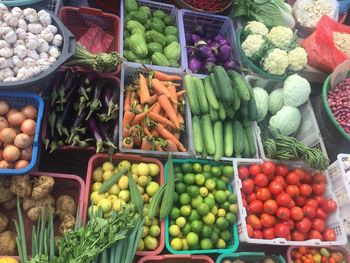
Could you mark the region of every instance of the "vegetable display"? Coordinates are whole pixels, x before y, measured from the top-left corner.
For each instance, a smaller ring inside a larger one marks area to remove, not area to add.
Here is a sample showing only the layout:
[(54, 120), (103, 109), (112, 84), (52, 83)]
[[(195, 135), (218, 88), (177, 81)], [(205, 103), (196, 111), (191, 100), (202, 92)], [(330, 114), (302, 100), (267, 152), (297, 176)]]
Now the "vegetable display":
[(141, 71), (132, 84), (126, 88), (125, 92), (123, 112), (124, 112), (122, 123), (122, 147), (125, 149), (138, 149), (150, 151), (186, 152), (187, 150), (183, 144), (182, 134), (185, 127), (184, 113), (185, 109), (184, 105), (185, 101), (183, 95), (187, 92), (181, 89), (181, 84), (177, 83), (183, 79), (179, 76), (166, 74), (159, 71), (154, 71), (149, 73), (147, 79)]
[(291, 253), (291, 259), (296, 263), (301, 263), (309, 261), (310, 262), (322, 262), (326, 263), (337, 262), (343, 263), (347, 262), (347, 256), (343, 253), (339, 251), (338, 252), (336, 248), (327, 248), (323, 247), (319, 248), (311, 247), (307, 247), (301, 246), (303, 247), (295, 248)]
[(194, 162), (185, 162), (181, 163), (176, 163), (174, 168), (176, 181), (174, 204), (169, 215), (169, 225), (168, 232), (170, 236), (169, 241), (171, 248), (175, 250), (192, 250), (197, 249), (204, 250), (208, 250), (216, 248), (221, 249), (229, 247), (232, 243), (233, 225), (236, 221), (237, 205), (237, 196), (228, 190), (228, 185), (233, 174), (233, 168), (229, 165), (203, 164)]
[(146, 64), (152, 64), (162, 66), (179, 68), (180, 66), (179, 62), (181, 51), (178, 36), (178, 31), (175, 25), (175, 17), (168, 14), (161, 10), (152, 11), (148, 6), (138, 5), (137, 0), (125, 0), (124, 37), (124, 48), (123, 52), (124, 56), (128, 61)]
[(46, 147), (51, 152), (60, 147), (67, 145), (80, 147), (84, 148), (92, 145), (96, 147), (96, 152), (100, 152), (109, 149), (109, 152), (113, 152), (116, 147), (118, 139), (118, 113), (119, 89), (118, 84), (113, 78), (105, 79), (93, 73), (78, 72), (72, 69), (58, 72), (53, 87), (48, 115), (47, 136), (44, 142)]
[(1, 154), (0, 169), (21, 169), (28, 166), (32, 158), (32, 147), (36, 128), (37, 108), (32, 105), (27, 105), (21, 108), (15, 107), (11, 108), (7, 101), (0, 101), (0, 130)]
[(16, 6), (10, 10), (5, 5), (0, 3), (1, 17), (0, 21), (2, 26), (1, 30), (0, 51), (0, 82), (9, 82), (23, 80), (36, 76), (41, 72), (49, 69), (57, 60), (61, 54), (60, 48), (62, 45), (63, 37), (59, 34), (56, 26), (52, 25), (51, 16), (47, 11), (43, 10), (38, 12), (31, 8), (22, 9)]
[(242, 220), (246, 220), (248, 236), (254, 239), (266, 239), (271, 240), (277, 238), (285, 238), (286, 240), (301, 241), (312, 239), (317, 239), (321, 241), (334, 241), (338, 238), (335, 230), (327, 226), (327, 218), (337, 210), (337, 204), (334, 200), (325, 198), (326, 187), (327, 179), (322, 173), (318, 172), (311, 173), (301, 168), (289, 169), (285, 164), (276, 164), (270, 161), (265, 161), (260, 164), (252, 164), (249, 166), (242, 165), (238, 167), (238, 175), (241, 181), (241, 186), (242, 201), (247, 213), (247, 217)]
[(203, 80), (197, 77), (186, 75), (184, 81), (189, 99), (192, 114), (194, 115), (192, 121), (192, 129), (195, 149), (197, 154), (204, 157), (212, 155), (214, 160), (219, 160), (223, 157), (238, 157), (242, 156), (246, 158), (252, 157), (256, 155), (256, 150), (253, 131), (252, 122), (258, 119), (257, 110), (258, 103), (255, 95), (246, 80), (238, 73), (232, 70), (226, 72), (224, 68), (220, 66), (216, 66), (211, 74)]

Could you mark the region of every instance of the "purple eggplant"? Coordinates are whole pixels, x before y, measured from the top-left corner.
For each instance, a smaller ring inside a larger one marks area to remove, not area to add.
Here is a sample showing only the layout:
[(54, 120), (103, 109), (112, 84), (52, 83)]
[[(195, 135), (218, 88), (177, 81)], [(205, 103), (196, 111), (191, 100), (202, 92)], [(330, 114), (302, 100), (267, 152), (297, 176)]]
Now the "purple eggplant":
[(188, 47), (186, 48), (187, 54), (187, 56), (190, 57), (194, 55), (195, 51), (194, 47)]
[(226, 40), (224, 36), (223, 35), (219, 33), (220, 34), (218, 34), (212, 39), (216, 42), (218, 42), (222, 40)]
[(191, 39), (192, 37), (192, 42), (195, 43), (196, 43), (202, 40), (201, 36), (197, 34), (193, 33)]
[(115, 103), (117, 98), (116, 99), (117, 95), (116, 89), (112, 86), (107, 85), (103, 90), (102, 97), (102, 103), (105, 108), (108, 109), (107, 114), (107, 116), (111, 116), (111, 114), (115, 114), (118, 109), (119, 108), (117, 104)]
[(223, 45), (219, 47), (218, 52), (218, 58), (222, 60), (223, 62), (228, 61), (231, 57), (231, 47), (228, 45)]
[(212, 54), (207, 58), (206, 58), (205, 62), (211, 62), (215, 64), (217, 63), (217, 60), (215, 55), (213, 54)]
[(88, 129), (91, 134), (95, 138), (96, 144), (96, 153), (103, 151), (103, 141), (101, 136), (96, 122), (94, 118), (92, 117), (88, 119)]
[(89, 104), (90, 110), (85, 120), (88, 120), (93, 112), (101, 108), (102, 106), (102, 104), (100, 100), (100, 96), (102, 92), (103, 88), (106, 83), (105, 81), (101, 80), (96, 84), (96, 85), (94, 88), (94, 94), (93, 99)]
[(208, 61), (206, 62), (202, 65), (201, 70), (204, 74), (208, 74), (212, 73), (216, 65), (213, 63)]
[(100, 134), (103, 139), (103, 143), (112, 148), (116, 149), (118, 148), (114, 145), (113, 140), (109, 134), (108, 133), (106, 127), (106, 125), (100, 122), (96, 122), (98, 128), (100, 132)]
[(218, 49), (220, 46), (220, 44), (214, 41), (211, 41), (210, 45), (208, 42), (208, 45), (211, 49), (214, 54), (217, 55), (218, 53)]
[(241, 67), (240, 63), (234, 60), (230, 60), (226, 61), (223, 65), (223, 66), (225, 69), (226, 70), (230, 70), (230, 69), (234, 70), (239, 71)]
[(211, 49), (204, 41), (199, 41), (201, 42), (197, 42), (195, 50), (196, 51), (195, 53), (197, 57), (204, 59), (206, 59), (213, 55), (213, 53)]
[(195, 57), (191, 57), (188, 64), (189, 68), (192, 72), (193, 73), (197, 73), (200, 69), (202, 64), (201, 61), (200, 61)]
[(230, 45), (230, 44), (226, 39), (222, 39), (218, 41), (217, 41), (221, 46), (226, 45)]
[(185, 35), (185, 39), (187, 44), (193, 44), (191, 43), (192, 41), (192, 34), (188, 32), (186, 32)]

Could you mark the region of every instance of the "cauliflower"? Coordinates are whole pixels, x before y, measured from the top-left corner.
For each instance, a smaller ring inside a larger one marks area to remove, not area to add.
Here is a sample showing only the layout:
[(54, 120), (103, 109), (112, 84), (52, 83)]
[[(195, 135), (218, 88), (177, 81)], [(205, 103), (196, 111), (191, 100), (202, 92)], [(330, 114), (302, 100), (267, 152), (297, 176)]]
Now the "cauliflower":
[(283, 50), (276, 48), (271, 50), (266, 54), (266, 55), (262, 62), (263, 66), (263, 69), (269, 73), (275, 75), (281, 75), (285, 74), (285, 72), (289, 64), (289, 61), (287, 52)]
[(307, 63), (307, 54), (305, 50), (301, 47), (296, 47), (288, 53), (288, 55), (290, 66), (289, 64), (290, 69), (294, 71), (298, 71), (302, 69)]
[(255, 61), (260, 59), (263, 56), (264, 52), (268, 46), (267, 47), (267, 42), (265, 38), (263, 36), (259, 35), (249, 35), (246, 39), (242, 44), (242, 49), (245, 55), (249, 58)]
[(278, 48), (284, 49), (287, 48), (293, 43), (294, 37), (293, 31), (289, 28), (281, 26), (276, 26), (278, 27), (273, 27), (268, 34), (268, 36), (267, 36), (272, 45)]
[(310, 93), (311, 93), (311, 87), (308, 81), (304, 78), (303, 78), (296, 74), (289, 76), (285, 81), (283, 87), (283, 94), (284, 104), (288, 106), (291, 106), (298, 107), (304, 103), (308, 101)]
[(268, 29), (263, 23), (256, 21), (250, 21), (245, 27), (243, 33), (246, 36), (253, 34), (255, 34), (265, 36), (268, 34)]
[(274, 136), (278, 134), (281, 134), (287, 136), (291, 135), (297, 131), (301, 121), (301, 116), (300, 112), (297, 108), (289, 106), (283, 106), (282, 109), (277, 112), (276, 115), (272, 116), (269, 121), (269, 129)]

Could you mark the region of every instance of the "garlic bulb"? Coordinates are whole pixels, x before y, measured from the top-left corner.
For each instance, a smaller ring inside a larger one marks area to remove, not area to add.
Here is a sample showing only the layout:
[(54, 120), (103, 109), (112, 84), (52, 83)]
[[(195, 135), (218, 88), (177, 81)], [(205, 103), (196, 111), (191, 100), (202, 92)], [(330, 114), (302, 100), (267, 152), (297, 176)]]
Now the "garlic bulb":
[(3, 57), (8, 58), (12, 56), (13, 55), (13, 51), (12, 48), (8, 48), (4, 47), (6, 48), (1, 48), (0, 51), (0, 57)]
[(63, 37), (59, 34), (56, 34), (53, 39), (52, 42), (53, 45), (57, 47), (60, 47), (61, 46), (63, 41)]
[(10, 82), (17, 81), (19, 80), (15, 77), (8, 77), (3, 80), (5, 82)]
[(11, 13), (8, 12), (3, 15), (3, 20), (11, 27), (16, 27), (18, 25), (18, 21), (19, 21), (18, 17), (17, 17)]
[(56, 26), (52, 25), (48, 25), (46, 28), (50, 30), (52, 33), (53, 34), (55, 35), (57, 32), (58, 31)]
[(42, 10), (38, 12), (39, 21), (45, 26), (50, 25), (52, 21), (51, 22), (51, 17), (49, 13), (47, 11), (43, 10)]
[(20, 28), (26, 31), (27, 31), (27, 24), (25, 20), (23, 19), (19, 19), (18, 24), (18, 28)]
[(7, 58), (6, 63), (7, 63), (7, 67), (12, 68), (14, 67), (14, 64), (13, 57), (9, 57), (11, 58)]
[(17, 74), (19, 69), (20, 68), (16, 66), (15, 65), (12, 69), (15, 74)]
[(18, 55), (14, 55), (12, 58), (13, 62), (15, 67), (21, 68), (23, 65), (23, 60), (19, 58), (19, 57)]
[(28, 70), (23, 67), (22, 67), (18, 69), (17, 75), (17, 79), (21, 80), (25, 79), (25, 75), (26, 77), (25, 72)]
[(48, 43), (43, 39), (40, 38), (39, 41), (39, 48), (38, 46), (37, 51), (41, 53), (42, 52), (48, 52), (50, 47)]
[(37, 60), (39, 59), (39, 55), (38, 54), (35, 50), (27, 49), (27, 57), (29, 58), (33, 58), (31, 59)]
[(48, 60), (50, 63), (53, 63), (57, 61), (57, 58), (52, 56), (50, 56)]
[(24, 45), (19, 45), (14, 48), (14, 53), (21, 59), (22, 59), (26, 57), (27, 49)]
[(25, 45), (25, 41), (21, 39), (16, 39), (18, 40), (14, 43), (14, 47), (17, 47), (19, 45)]
[(9, 68), (4, 69), (2, 70), (3, 72), (3, 76), (4, 78), (13, 77), (14, 76), (14, 72)]
[(33, 36), (29, 36), (26, 41), (26, 47), (29, 49), (33, 50), (37, 49), (40, 45), (40, 43), (38, 37), (35, 35), (31, 35)]
[(16, 31), (15, 30), (18, 39), (22, 39), (22, 40), (26, 38), (27, 36), (27, 34), (25, 30), (21, 28), (17, 28)]
[(7, 33), (7, 34), (3, 36), (4, 40), (11, 44), (16, 42), (17, 38), (17, 35), (16, 34), (13, 30)]
[(31, 23), (34, 23), (39, 21), (39, 18), (37, 13), (36, 10), (35, 10), (31, 8), (27, 8), (23, 10), (23, 12), (25, 19), (26, 20)]
[(8, 67), (7, 63), (7, 59), (3, 57), (0, 57), (0, 69), (3, 69)]
[(4, 27), (0, 27), (0, 36), (2, 36), (2, 37), (8, 33), (14, 30), (10, 27), (6, 26)]
[(17, 7), (13, 7), (15, 8), (12, 8), (11, 12), (15, 17), (20, 18), (23, 16), (23, 12), (21, 8)]
[(27, 25), (27, 30), (32, 33), (35, 34), (40, 34), (42, 32), (43, 28), (43, 26), (39, 23), (31, 23)]
[(61, 53), (60, 52), (55, 46), (51, 46), (49, 50), (50, 57), (51, 56), (57, 58), (59, 57)]
[(8, 12), (8, 10), (7, 6), (3, 5), (5, 4), (0, 3), (0, 17), (2, 20), (3, 15)]
[(40, 37), (48, 42), (51, 42), (53, 40), (54, 36), (50, 30), (51, 29), (46, 28), (40, 33)]
[(0, 48), (5, 48), (3, 47), (9, 48), (10, 46), (10, 44), (4, 40), (0, 40)]
[(24, 64), (22, 65), (26, 68), (34, 67), (36, 65), (36, 61), (33, 59), (28, 57), (24, 59)]

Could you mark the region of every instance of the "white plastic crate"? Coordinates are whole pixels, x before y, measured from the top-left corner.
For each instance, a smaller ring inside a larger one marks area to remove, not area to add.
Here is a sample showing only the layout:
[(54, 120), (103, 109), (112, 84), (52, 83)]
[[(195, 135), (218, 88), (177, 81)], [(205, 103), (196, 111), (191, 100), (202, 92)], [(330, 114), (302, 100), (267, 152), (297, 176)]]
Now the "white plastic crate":
[[(308, 102), (298, 107), (300, 111), (302, 117), (300, 126), (295, 136), (295, 138), (308, 147), (320, 149), (324, 155), (328, 157), (326, 149), (321, 135), (315, 115), (310, 100)], [(269, 93), (278, 88), (283, 88), (283, 82), (281, 81), (268, 80), (252, 75), (248, 75), (244, 78), (248, 81), (252, 88), (256, 87), (260, 87), (265, 89)], [(259, 156), (263, 159), (268, 159), (264, 151), (263, 144), (261, 137), (261, 129), (257, 126), (257, 139), (259, 152)]]
[[(124, 92), (125, 88), (133, 82), (143, 70), (138, 63), (130, 63), (128, 62), (123, 64), (121, 73), (120, 92), (120, 96), (119, 123), (119, 150), (123, 152), (139, 154), (154, 156), (167, 156), (169, 152), (153, 151), (149, 151), (138, 149), (125, 149), (122, 145), (123, 136), (122, 129), (122, 125), (124, 110)], [(182, 133), (180, 139), (181, 142), (187, 150), (187, 152), (172, 152), (172, 156), (182, 156), (186, 157), (193, 156), (192, 144), (191, 139), (192, 138), (191, 133), (192, 129), (189, 103), (187, 96), (185, 96), (186, 100), (185, 113), (184, 112), (185, 129)], [(184, 77), (185, 74), (182, 70), (173, 68), (166, 68), (166, 71), (164, 67), (156, 66), (147, 66), (148, 69), (153, 70), (157, 70), (166, 73), (179, 76)], [(183, 84), (181, 80), (181, 86), (183, 89)]]
[(350, 154), (339, 154), (336, 161), (332, 163), (326, 171), (332, 185), (340, 211), (341, 217), (345, 226), (346, 231), (349, 236), (350, 234), (350, 171), (350, 166), (344, 165), (344, 161), (349, 160), (350, 162)]
[[(336, 233), (336, 241), (321, 241), (317, 239), (302, 241), (288, 241), (283, 238), (276, 238), (271, 240), (263, 239), (258, 239), (250, 238), (248, 235), (246, 222), (247, 212), (243, 205), (241, 194), (242, 183), (238, 175), (238, 167), (243, 166), (248, 166), (255, 163), (261, 164), (264, 161), (260, 159), (234, 159), (234, 178), (232, 183), (232, 187), (237, 195), (238, 204), (239, 210), (237, 217), (237, 221), (239, 237), (241, 242), (256, 244), (278, 245), (291, 246), (322, 246), (343, 245), (347, 244), (347, 236), (345, 228), (341, 219), (340, 211), (338, 205), (336, 212), (330, 215), (327, 221), (327, 226), (333, 229)], [(326, 190), (324, 196), (326, 199), (331, 198), (336, 201), (335, 194), (334, 194), (330, 179), (327, 173), (325, 173), (327, 180), (327, 185)], [(302, 168), (306, 170), (311, 170), (307, 166), (303, 166), (296, 162), (275, 162), (278, 163), (282, 163), (288, 166), (289, 169), (296, 168)]]
[[(203, 26), (208, 34), (216, 34), (220, 33), (226, 37), (230, 44), (233, 58), (239, 62), (241, 62), (240, 56), (238, 51), (236, 47), (236, 34), (234, 26), (231, 17), (217, 15), (201, 12), (197, 12), (184, 9), (179, 10), (179, 22), (180, 38), (182, 61), (186, 71), (190, 71), (188, 65), (188, 60), (186, 48), (187, 46), (185, 35), (186, 32), (193, 32), (195, 25)], [(203, 74), (199, 75), (207, 76)]]

